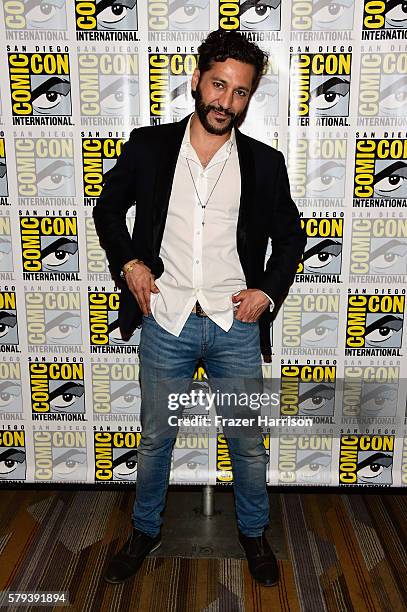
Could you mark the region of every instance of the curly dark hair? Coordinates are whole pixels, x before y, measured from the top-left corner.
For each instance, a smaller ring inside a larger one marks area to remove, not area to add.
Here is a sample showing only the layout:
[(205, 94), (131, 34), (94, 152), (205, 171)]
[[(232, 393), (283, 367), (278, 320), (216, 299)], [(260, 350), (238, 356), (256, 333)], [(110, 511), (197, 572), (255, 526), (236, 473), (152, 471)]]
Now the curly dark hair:
[(230, 58), (245, 63), (253, 65), (255, 70), (254, 84), (257, 84), (267, 64), (268, 59), (268, 55), (259, 48), (255, 43), (248, 41), (244, 35), (236, 31), (227, 31), (219, 29), (211, 32), (198, 48), (199, 57), (197, 66), (201, 74), (212, 67), (213, 62), (223, 62)]

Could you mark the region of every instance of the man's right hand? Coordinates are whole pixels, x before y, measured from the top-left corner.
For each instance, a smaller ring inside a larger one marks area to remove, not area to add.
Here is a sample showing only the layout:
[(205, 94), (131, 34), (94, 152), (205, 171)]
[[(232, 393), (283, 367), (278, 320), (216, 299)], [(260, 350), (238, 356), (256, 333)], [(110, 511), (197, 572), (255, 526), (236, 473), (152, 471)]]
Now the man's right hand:
[(150, 296), (151, 292), (158, 293), (159, 289), (155, 284), (155, 279), (149, 267), (140, 261), (139, 263), (135, 263), (133, 269), (125, 274), (125, 280), (130, 290), (136, 299), (140, 308), (144, 315), (151, 314), (150, 303)]

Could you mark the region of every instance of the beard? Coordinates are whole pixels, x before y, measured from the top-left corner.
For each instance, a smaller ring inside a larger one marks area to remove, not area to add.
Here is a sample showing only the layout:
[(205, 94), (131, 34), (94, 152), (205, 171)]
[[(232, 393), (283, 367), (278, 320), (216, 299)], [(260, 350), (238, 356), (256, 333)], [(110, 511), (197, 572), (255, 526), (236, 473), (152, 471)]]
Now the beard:
[[(231, 111), (220, 106), (216, 106), (209, 104), (205, 105), (203, 101), (201, 92), (198, 83), (196, 90), (191, 92), (195, 102), (195, 110), (203, 126), (209, 134), (220, 135), (218, 136), (224, 135), (230, 132), (237, 122), (239, 116)], [(208, 119), (208, 115), (211, 110), (222, 112), (231, 118), (225, 125), (217, 127), (211, 124)]]

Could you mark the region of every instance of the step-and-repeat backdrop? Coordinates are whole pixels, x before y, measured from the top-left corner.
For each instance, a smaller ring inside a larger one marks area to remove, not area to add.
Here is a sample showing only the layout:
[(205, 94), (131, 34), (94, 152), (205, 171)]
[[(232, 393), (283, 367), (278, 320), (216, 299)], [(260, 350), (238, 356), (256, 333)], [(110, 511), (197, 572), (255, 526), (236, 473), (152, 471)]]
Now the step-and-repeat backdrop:
[[(126, 343), (121, 340), (116, 322), (120, 297), (111, 279), (94, 228), (91, 211), (101, 193), (103, 174), (114, 165), (132, 128), (179, 120), (194, 108), (189, 87), (199, 44), (212, 29), (239, 30), (270, 53), (269, 65), (252, 99), (242, 130), (285, 153), (292, 189), (309, 239), (291, 291), (271, 328), (272, 361), (264, 364), (264, 381), (277, 381), (282, 400), (270, 416), (285, 419), (281, 428), (264, 426), (264, 442), (269, 456), (268, 484), (405, 486), (407, 482), (405, 289), (407, 254), (407, 2), (400, 0), (52, 0), (2, 0), (0, 14), (1, 39), (0, 76), (0, 483), (134, 483), (137, 475), (137, 448), (141, 431), (139, 422), (138, 347), (140, 330)], [(217, 436), (181, 432), (174, 446), (171, 483), (230, 484), (234, 478), (227, 443), (220, 429)], [(192, 386), (208, 388), (204, 372), (198, 368)], [(199, 403), (185, 407), (190, 414), (205, 414), (207, 406)], [(300, 419), (312, 415), (314, 426), (306, 428)], [(130, 231), (134, 210), (127, 215)], [(288, 418), (298, 417), (296, 428)]]

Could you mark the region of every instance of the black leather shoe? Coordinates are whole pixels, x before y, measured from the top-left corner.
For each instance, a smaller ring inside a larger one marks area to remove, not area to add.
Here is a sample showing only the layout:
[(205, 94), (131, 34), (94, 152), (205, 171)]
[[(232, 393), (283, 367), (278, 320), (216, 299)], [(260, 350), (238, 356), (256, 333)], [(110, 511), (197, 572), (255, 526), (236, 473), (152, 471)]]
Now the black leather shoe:
[(246, 555), (250, 572), (254, 579), (264, 586), (274, 586), (278, 581), (279, 576), (277, 559), (272, 551), (264, 533), (258, 537), (246, 537), (239, 529), (239, 541)]
[(104, 576), (105, 581), (109, 583), (120, 583), (131, 577), (137, 572), (146, 556), (158, 548), (161, 544), (161, 533), (154, 538), (151, 537), (137, 529), (133, 528), (132, 533), (123, 547), (111, 561)]

